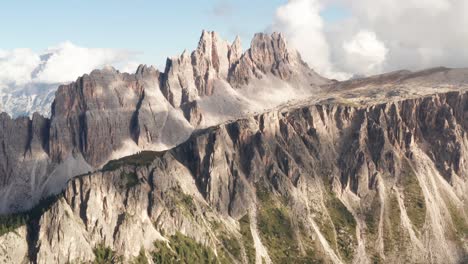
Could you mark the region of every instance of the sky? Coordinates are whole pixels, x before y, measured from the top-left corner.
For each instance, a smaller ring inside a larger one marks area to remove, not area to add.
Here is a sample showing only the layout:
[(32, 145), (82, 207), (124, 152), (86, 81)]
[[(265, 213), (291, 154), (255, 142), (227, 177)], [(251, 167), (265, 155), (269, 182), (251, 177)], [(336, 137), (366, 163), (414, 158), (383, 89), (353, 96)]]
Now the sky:
[(151, 64), (163, 70), (166, 57), (181, 54), (184, 49), (194, 50), (203, 29), (217, 31), (222, 38), (232, 41), (237, 34), (241, 37), (244, 48), (248, 48), (253, 33), (279, 31), (284, 33), (291, 47), (297, 49), (310, 67), (326, 77), (342, 80), (357, 76), (367, 76), (401, 69), (416, 70), (440, 66), (455, 67), (466, 67), (468, 63), (468, 15), (468, 1), (464, 0), (252, 0), (200, 0), (196, 1), (114, 0), (16, 0), (0, 2), (0, 89), (20, 86), (30, 83), (61, 83), (75, 80), (78, 76), (105, 65), (112, 65), (123, 71), (134, 72), (138, 64)]
[(230, 1), (208, 0), (187, 1), (177, 0), (166, 1), (142, 0), (46, 0), (36, 1), (17, 0), (13, 1), (3, 1), (0, 5), (0, 30), (1, 36), (0, 49), (7, 50), (18, 48), (29, 48), (35, 51), (39, 52), (63, 42), (68, 41), (78, 46), (94, 48), (106, 48), (126, 50), (136, 53), (137, 59), (143, 63), (163, 65), (166, 57), (177, 55), (185, 49), (191, 50), (195, 48), (203, 29), (215, 31), (228, 40), (233, 40), (237, 34), (248, 43), (254, 33), (264, 31), (270, 23), (275, 11), (278, 6), (288, 1), (280, 0), (257, 0), (253, 1), (243, 0)]

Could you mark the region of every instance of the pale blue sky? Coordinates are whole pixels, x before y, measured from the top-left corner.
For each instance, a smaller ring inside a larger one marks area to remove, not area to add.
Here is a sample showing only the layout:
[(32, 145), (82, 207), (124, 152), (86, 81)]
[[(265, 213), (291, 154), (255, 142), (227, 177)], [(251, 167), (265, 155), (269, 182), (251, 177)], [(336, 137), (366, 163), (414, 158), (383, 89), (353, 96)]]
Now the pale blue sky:
[[(80, 46), (123, 49), (139, 52), (138, 61), (144, 63), (159, 65), (163, 64), (167, 56), (177, 55), (185, 49), (193, 49), (196, 45), (202, 29), (218, 31), (226, 39), (233, 40), (236, 35), (240, 35), (245, 47), (255, 32), (264, 31), (270, 24), (277, 8), (288, 0), (231, 0), (184, 0), (159, 1), (141, 0), (28, 0), (15, 0), (13, 1), (2, 1), (0, 5), (0, 30), (1, 36), (0, 49), (29, 48), (38, 51), (65, 41), (69, 41)], [(338, 19), (346, 15), (344, 11), (339, 9), (329, 8), (323, 12), (324, 20), (331, 20)]]

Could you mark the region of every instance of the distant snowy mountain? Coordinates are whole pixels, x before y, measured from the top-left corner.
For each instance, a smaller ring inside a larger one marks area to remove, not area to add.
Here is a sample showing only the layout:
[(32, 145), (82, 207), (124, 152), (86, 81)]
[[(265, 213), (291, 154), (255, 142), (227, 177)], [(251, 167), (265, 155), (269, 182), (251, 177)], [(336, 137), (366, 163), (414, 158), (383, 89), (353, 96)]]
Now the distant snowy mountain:
[(95, 48), (86, 48), (77, 46), (69, 42), (64, 42), (43, 52), (38, 53), (28, 49), (0, 50), (0, 111), (5, 112), (14, 117), (29, 115), (38, 112), (46, 116), (50, 115), (50, 106), (53, 101), (55, 92), (60, 84), (66, 84), (76, 80), (77, 77), (85, 73), (91, 72), (94, 68), (101, 68), (107, 65), (113, 65), (124, 71), (134, 71), (137, 67), (127, 60), (132, 56), (130, 52), (123, 50), (119, 50)]
[(35, 111), (45, 116), (50, 116), (51, 105), (54, 99), (55, 92), (59, 84), (28, 84), (21, 87), (17, 87), (0, 89), (0, 112), (6, 112), (14, 118), (21, 116), (31, 116)]

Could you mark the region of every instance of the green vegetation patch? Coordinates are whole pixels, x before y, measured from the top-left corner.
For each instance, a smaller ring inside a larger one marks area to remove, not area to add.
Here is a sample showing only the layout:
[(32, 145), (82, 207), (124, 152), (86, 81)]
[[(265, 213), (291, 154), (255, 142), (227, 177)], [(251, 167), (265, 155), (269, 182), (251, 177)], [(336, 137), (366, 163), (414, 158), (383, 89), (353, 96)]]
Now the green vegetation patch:
[(164, 156), (164, 152), (144, 151), (142, 151), (142, 152), (116, 160), (109, 161), (102, 169), (102, 171), (113, 171), (123, 166), (129, 166), (127, 165), (136, 166), (147, 166), (151, 164), (156, 158)]
[(328, 210), (331, 219), (335, 228), (336, 234), (337, 247), (343, 259), (348, 262), (352, 261), (354, 254), (354, 250), (356, 247), (357, 242), (356, 233), (356, 221), (353, 215), (348, 210), (344, 204), (331, 192), (326, 202), (326, 206)]
[(176, 186), (176, 187), (170, 189), (170, 190), (167, 194), (166, 192), (167, 197), (171, 197), (171, 201), (173, 202), (172, 206), (169, 206), (172, 212), (173, 211), (182, 210), (182, 212), (186, 216), (193, 216), (195, 213), (197, 209), (195, 202), (192, 196), (184, 193), (180, 186)]
[(416, 230), (419, 231), (423, 228), (426, 218), (426, 208), (424, 196), (416, 175), (414, 171), (407, 161), (404, 161), (401, 177), (401, 184), (403, 188), (404, 199), (404, 203), (408, 216)]
[(232, 259), (229, 255), (226, 250), (222, 249), (221, 249), (219, 250), (218, 251), (218, 263), (221, 264), (241, 263), (243, 262), (233, 261)]
[(263, 204), (269, 205), (269, 203), (274, 202), (271, 196), (271, 191), (267, 189), (267, 188), (260, 184), (257, 184), (256, 187), (256, 195), (259, 201)]
[(305, 225), (301, 222), (299, 222), (298, 225), (300, 233), (301, 241), (306, 253), (301, 259), (302, 263), (314, 263), (318, 264), (320, 263), (324, 263), (323, 257), (320, 251), (321, 245), (318, 245), (317, 240), (311, 235), (312, 233), (306, 229)]
[(287, 209), (277, 201), (271, 191), (269, 191), (264, 185), (257, 184), (256, 189), (257, 198), (260, 204), (257, 214), (258, 227), (263, 244), (267, 247), (271, 260), (275, 263), (285, 263), (300, 255), (298, 244), (295, 235), (292, 223)]
[(9, 215), (0, 216), (0, 236), (13, 231), (22, 226), (27, 224), (30, 220), (39, 218), (43, 213), (50, 209), (50, 208), (59, 198), (63, 196), (63, 194), (58, 194), (60, 195), (51, 196), (47, 198), (42, 199), (37, 206), (30, 210), (26, 212)]
[(329, 220), (319, 213), (315, 213), (321, 217), (317, 217), (316, 222), (318, 224), (320, 231), (331, 247), (335, 250), (337, 249), (336, 246), (336, 240), (334, 228), (333, 223), (329, 221)]
[(313, 249), (313, 245), (309, 245), (305, 254), (300, 250), (298, 238), (296, 235), (294, 224), (285, 203), (287, 203), (288, 199), (276, 196), (264, 186), (258, 185), (257, 184), (256, 189), (257, 198), (260, 203), (257, 214), (257, 222), (260, 235), (262, 242), (267, 248), (270, 257), (273, 263), (320, 263)]
[(383, 237), (384, 243), (384, 253), (387, 255), (392, 252), (395, 253), (399, 251), (399, 249), (404, 249), (405, 241), (405, 236), (401, 222), (401, 212), (398, 203), (397, 199), (396, 194), (391, 194), (387, 196), (386, 205), (386, 217), (384, 223)]
[(138, 256), (133, 260), (132, 264), (147, 264), (149, 263), (147, 257), (146, 257), (144, 249), (141, 249)]
[(103, 245), (98, 245), (98, 246), (93, 249), (93, 250), (95, 257), (94, 264), (109, 264), (122, 263), (123, 259), (122, 257), (117, 255), (116, 252), (111, 249), (110, 248)]
[(453, 203), (449, 201), (447, 204), (447, 207), (450, 213), (453, 225), (458, 238), (464, 240), (468, 238), (468, 222), (467, 220), (462, 214), (456, 207)]
[(242, 250), (239, 242), (235, 237), (229, 236), (227, 234), (223, 234), (220, 236), (224, 249), (226, 250), (232, 255), (235, 257), (239, 258), (241, 255)]
[(195, 205), (193, 199), (193, 197), (189, 195), (185, 194), (183, 194), (181, 200), (182, 203), (186, 208), (190, 210), (194, 210), (195, 209)]
[(376, 194), (373, 198), (370, 208), (365, 212), (365, 220), (368, 234), (374, 236), (378, 235), (378, 231), (380, 216), (380, 212), (381, 208), (379, 200), (377, 195)]
[(370, 260), (371, 262), (369, 263), (374, 264), (381, 264), (385, 263), (381, 256), (376, 254), (375, 254), (371, 256)]
[(153, 263), (162, 264), (183, 263), (188, 264), (197, 263), (204, 263), (208, 264), (215, 263), (219, 263), (213, 251), (209, 248), (197, 242), (193, 239), (185, 236), (179, 233), (177, 233), (169, 239), (169, 246), (163, 241), (157, 241), (154, 243), (156, 250), (152, 254)]
[(312, 264), (320, 264), (325, 263), (323, 259), (317, 255), (314, 249), (310, 248), (308, 248), (305, 255), (298, 259), (299, 262), (295, 262), (297, 263)]
[(128, 172), (122, 171), (120, 175), (120, 176), (122, 183), (127, 189), (137, 186), (140, 182), (136, 173), (137, 172), (131, 171), (133, 172)]
[(294, 257), (300, 255), (298, 245), (294, 234), (294, 230), (287, 210), (281, 207), (275, 208), (269, 207), (271, 208), (260, 208), (258, 216), (258, 225), (262, 240), (267, 247), (271, 258), (276, 263), (284, 263)]
[(378, 240), (379, 229), (379, 225), (381, 216), (381, 211), (382, 207), (380, 201), (378, 193), (375, 193), (371, 198), (369, 206), (364, 206), (365, 210), (363, 214), (366, 225), (366, 233), (367, 241), (371, 241), (370, 243), (366, 243), (366, 250), (371, 256), (371, 263), (383, 263), (380, 255), (378, 251), (378, 244), (372, 242)]
[(18, 228), (22, 226), (26, 225), (27, 219), (27, 215), (19, 214), (13, 214), (15, 215), (10, 215), (0, 216), (0, 236), (1, 236), (7, 233), (15, 231)]
[(255, 263), (256, 253), (253, 239), (250, 227), (250, 220), (248, 214), (244, 215), (239, 221), (240, 225), (240, 232), (242, 236), (243, 240), (243, 243), (247, 257), (248, 262), (251, 263)]

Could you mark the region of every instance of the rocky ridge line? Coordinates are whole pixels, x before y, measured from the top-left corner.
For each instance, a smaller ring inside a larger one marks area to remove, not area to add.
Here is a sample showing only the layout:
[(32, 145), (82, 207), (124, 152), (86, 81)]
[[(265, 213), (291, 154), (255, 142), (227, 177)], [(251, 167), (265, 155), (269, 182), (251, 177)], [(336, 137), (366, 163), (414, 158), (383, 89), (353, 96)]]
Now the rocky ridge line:
[[(226, 258), (228, 263), (252, 263), (258, 256), (274, 263), (317, 261), (336, 263), (422, 263), (463, 263), (468, 257), (467, 196), (467, 114), (468, 92), (450, 92), (424, 97), (359, 107), (342, 104), (317, 104), (274, 111), (199, 131), (183, 144), (169, 151), (153, 153), (146, 152), (109, 163), (102, 171), (78, 177), (70, 181), (63, 195), (33, 223), (38, 242), (26, 241), (38, 263), (65, 262), (74, 260), (91, 261), (95, 258), (93, 251), (98, 245), (104, 245), (128, 261), (137, 257), (142, 248), (150, 262), (164, 246), (156, 242), (168, 239), (178, 232), (212, 249), (219, 259)], [(226, 245), (241, 244), (240, 250)], [(252, 242), (258, 236), (261, 244)], [(11, 256), (22, 255), (15, 251)]]
[[(265, 96), (243, 96), (247, 93), (270, 93), (268, 83), (280, 83), (278, 92), (283, 85), (312, 92), (328, 80), (317, 75), (304, 64), (295, 51), (288, 49), (282, 34), (257, 34), (252, 41), (252, 47), (243, 54), (239, 37), (231, 44), (221, 39), (216, 33), (204, 31), (197, 48), (192, 54), (185, 52), (179, 57), (168, 59), (165, 71), (162, 73), (152, 67), (141, 65), (134, 74), (121, 73), (112, 68), (97, 70), (78, 78), (76, 82), (58, 87), (51, 112), (51, 119), (36, 114), (29, 118), (12, 119), (6, 114), (1, 114), (0, 151), (0, 213), (11, 212), (29, 208), (43, 197), (59, 192), (69, 178), (98, 168), (109, 160), (119, 158), (143, 150), (162, 150), (170, 148), (186, 140), (193, 130), (218, 123), (253, 110), (256, 104), (251, 102), (251, 98), (263, 99)], [(307, 86), (303, 89), (297, 82), (304, 70), (309, 72)], [(273, 100), (266, 100), (268, 107), (273, 107), (288, 98), (283, 96)], [(247, 91), (241, 91), (247, 83), (256, 84)]]

